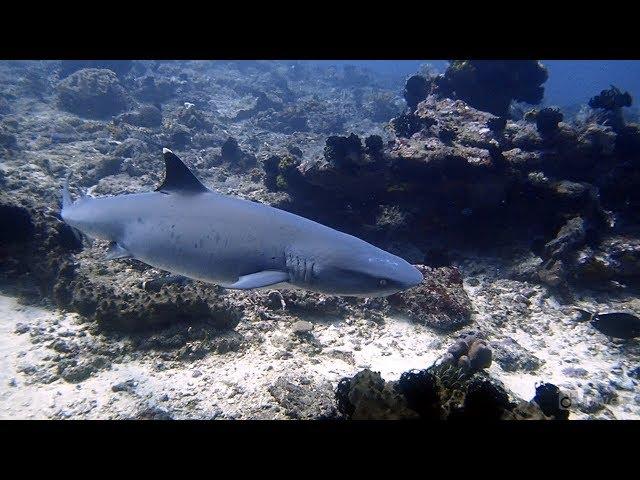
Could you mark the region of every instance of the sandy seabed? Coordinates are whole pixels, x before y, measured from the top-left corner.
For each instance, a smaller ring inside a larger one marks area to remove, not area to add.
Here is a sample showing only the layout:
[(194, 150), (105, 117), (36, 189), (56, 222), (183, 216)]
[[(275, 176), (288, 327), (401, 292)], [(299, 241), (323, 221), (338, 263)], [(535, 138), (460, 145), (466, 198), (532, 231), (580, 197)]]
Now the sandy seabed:
[[(439, 334), (428, 327), (397, 318), (389, 318), (377, 323), (362, 319), (323, 319), (315, 322), (311, 341), (301, 340), (293, 333), (289, 322), (275, 321), (269, 331), (253, 332), (251, 323), (244, 320), (235, 328), (244, 333), (244, 348), (222, 354), (211, 353), (196, 361), (163, 361), (153, 351), (121, 360), (77, 383), (70, 383), (61, 378), (47, 376), (44, 366), (55, 372), (55, 352), (51, 347), (59, 338), (90, 337), (94, 335), (79, 315), (39, 306), (23, 305), (14, 297), (2, 295), (0, 304), (0, 419), (86, 418), (265, 419), (311, 418), (333, 408), (332, 392), (341, 378), (352, 375), (365, 368), (380, 372), (385, 380), (396, 380), (404, 371), (428, 367), (443, 354), (456, 335)], [(494, 361), (488, 371), (517, 396), (527, 400), (533, 398), (536, 384), (543, 381), (555, 383), (571, 395), (571, 419), (640, 419), (640, 392), (636, 381), (629, 372), (636, 368), (639, 351), (637, 343), (613, 341), (596, 331), (587, 323), (576, 322), (575, 309), (561, 305), (544, 287), (511, 280), (496, 279), (486, 274), (476, 276), (477, 282), (464, 286), (474, 305), (473, 328), (483, 331), (494, 346)], [(303, 413), (294, 413), (273, 388), (281, 379), (305, 389), (308, 403)], [(41, 341), (42, 336), (30, 334), (34, 331), (49, 333), (51, 341)], [(632, 299), (624, 303), (627, 309), (639, 306), (640, 302)], [(592, 297), (584, 297), (582, 304), (595, 308)], [(477, 270), (477, 261), (459, 267)], [(499, 346), (507, 341), (512, 351)]]

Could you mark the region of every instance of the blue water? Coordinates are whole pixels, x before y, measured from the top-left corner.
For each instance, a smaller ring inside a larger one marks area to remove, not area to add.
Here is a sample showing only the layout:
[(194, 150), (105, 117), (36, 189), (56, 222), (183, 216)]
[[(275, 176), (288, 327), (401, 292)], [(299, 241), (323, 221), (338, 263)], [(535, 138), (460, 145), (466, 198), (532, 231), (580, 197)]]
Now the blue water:
[[(545, 84), (545, 104), (564, 106), (575, 104), (586, 104), (590, 98), (612, 84), (623, 90), (629, 91), (635, 99), (640, 98), (640, 60), (542, 60), (543, 64), (548, 68), (549, 78)], [(332, 64), (338, 66), (349, 64), (365, 67), (377, 72), (392, 76), (405, 77), (416, 72), (421, 64), (428, 63), (435, 67), (439, 72), (443, 72), (449, 63), (444, 60), (323, 60), (316, 62), (322, 64)]]

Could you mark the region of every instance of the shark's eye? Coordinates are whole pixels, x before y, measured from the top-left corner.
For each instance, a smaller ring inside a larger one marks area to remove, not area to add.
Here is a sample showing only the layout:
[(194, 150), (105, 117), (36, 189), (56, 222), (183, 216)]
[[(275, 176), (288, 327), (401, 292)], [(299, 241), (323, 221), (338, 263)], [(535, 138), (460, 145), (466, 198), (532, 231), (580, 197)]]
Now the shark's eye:
[(385, 287), (387, 284), (387, 280), (385, 279), (380, 279), (379, 282), (378, 281), (380, 287)]

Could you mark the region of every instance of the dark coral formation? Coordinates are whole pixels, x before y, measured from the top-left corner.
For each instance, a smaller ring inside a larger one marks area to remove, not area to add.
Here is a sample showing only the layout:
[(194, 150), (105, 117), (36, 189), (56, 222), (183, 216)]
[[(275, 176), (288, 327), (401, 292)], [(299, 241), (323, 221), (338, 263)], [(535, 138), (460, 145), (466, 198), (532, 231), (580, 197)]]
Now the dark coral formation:
[(506, 115), (512, 101), (519, 101), (531, 104), (537, 104), (542, 100), (544, 93), (543, 83), (549, 78), (546, 68), (538, 62), (533, 60), (456, 60), (451, 62), (445, 73), (438, 81), (438, 90), (440, 94), (463, 100), (472, 107), (498, 115)]
[(630, 107), (632, 103), (632, 96), (627, 92), (622, 92), (616, 86), (611, 86), (611, 88), (607, 90), (602, 90), (600, 94), (593, 97), (589, 100), (589, 107), (613, 111), (621, 109), (623, 107)]
[(221, 150), (221, 155), (220, 157), (223, 162), (228, 162), (230, 166), (243, 169), (247, 169), (257, 164), (255, 156), (242, 150), (238, 144), (237, 139), (230, 137), (223, 143)]
[(414, 111), (418, 104), (427, 97), (431, 90), (431, 84), (430, 80), (420, 75), (413, 75), (407, 79), (404, 91), (404, 97), (407, 104), (411, 111)]
[(361, 139), (356, 135), (352, 133), (348, 137), (336, 136), (331, 136), (327, 138), (326, 144), (324, 150), (324, 156), (326, 161), (331, 165), (339, 169), (352, 169), (366, 162), (364, 154), (364, 150)]
[(291, 155), (287, 155), (281, 156), (273, 155), (263, 161), (263, 168), (266, 174), (265, 185), (269, 190), (286, 190), (295, 186), (296, 182), (301, 178), (300, 174), (297, 168), (300, 164), (300, 160)]
[(398, 381), (392, 382), (383, 381), (379, 373), (364, 369), (351, 378), (345, 378), (340, 381), (335, 392), (336, 406), (341, 415), (350, 420), (479, 420), (564, 419), (569, 412), (549, 409), (543, 410), (536, 401), (526, 402), (513, 397), (501, 383), (483, 373), (471, 374), (463, 369), (446, 364), (440, 364), (421, 370), (414, 370), (403, 373)]
[(536, 125), (538, 131), (543, 137), (551, 134), (558, 129), (558, 125), (563, 119), (563, 115), (558, 108), (544, 108), (537, 112), (535, 117)]

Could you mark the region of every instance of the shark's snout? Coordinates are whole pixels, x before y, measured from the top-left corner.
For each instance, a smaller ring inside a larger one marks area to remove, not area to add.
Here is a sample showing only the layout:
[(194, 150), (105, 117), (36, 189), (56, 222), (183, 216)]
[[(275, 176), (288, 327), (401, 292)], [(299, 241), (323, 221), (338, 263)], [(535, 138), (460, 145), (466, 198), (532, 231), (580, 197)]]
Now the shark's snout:
[(416, 286), (422, 283), (424, 277), (422, 273), (415, 267), (413, 265), (407, 264), (406, 268), (404, 268), (399, 278), (398, 282), (402, 287), (404, 289), (408, 289)]

